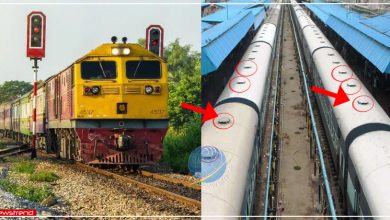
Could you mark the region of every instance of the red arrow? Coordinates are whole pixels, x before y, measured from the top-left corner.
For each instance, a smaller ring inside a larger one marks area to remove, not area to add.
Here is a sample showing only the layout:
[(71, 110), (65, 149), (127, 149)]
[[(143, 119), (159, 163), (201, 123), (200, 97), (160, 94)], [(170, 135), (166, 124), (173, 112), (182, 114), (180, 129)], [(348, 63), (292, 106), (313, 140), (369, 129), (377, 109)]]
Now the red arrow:
[(204, 122), (211, 119), (218, 117), (218, 115), (215, 111), (211, 104), (209, 103), (207, 104), (206, 109), (203, 109), (199, 107), (190, 105), (186, 103), (182, 102), (181, 105), (182, 108), (197, 112), (198, 113), (200, 113), (204, 115), (202, 119), (202, 122)]
[(314, 92), (335, 98), (334, 105), (333, 103), (334, 108), (336, 106), (344, 103), (350, 101), (348, 97), (341, 86), (339, 88), (337, 93), (334, 93), (324, 89), (314, 86), (312, 86), (312, 91)]

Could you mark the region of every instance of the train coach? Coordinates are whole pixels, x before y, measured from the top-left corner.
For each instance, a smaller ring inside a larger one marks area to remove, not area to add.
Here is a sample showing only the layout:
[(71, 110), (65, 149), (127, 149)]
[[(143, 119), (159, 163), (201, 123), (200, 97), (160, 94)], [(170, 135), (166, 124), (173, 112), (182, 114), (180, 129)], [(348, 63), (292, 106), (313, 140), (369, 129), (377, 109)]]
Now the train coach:
[[(251, 215), (253, 210), (256, 177), (259, 164), (260, 134), (262, 133), (270, 82), (275, 43), (278, 35), (281, 5), (275, 5), (270, 8), (269, 15), (256, 34), (222, 93), (216, 103), (214, 107), (219, 116), (213, 120), (204, 123), (202, 127), (202, 176), (204, 176), (202, 183), (202, 216), (230, 216)], [(211, 170), (209, 175), (206, 170)]]
[[(78, 160), (91, 164), (118, 164), (136, 166), (143, 164), (150, 164), (158, 162), (162, 156), (162, 142), (168, 127), (168, 87), (167, 83), (168, 75), (166, 62), (160, 57), (137, 44), (124, 43), (110, 43), (101, 45), (74, 62), (64, 70), (44, 81), (37, 91), (37, 126), (38, 146), (62, 158)], [(14, 101), (0, 105), (0, 129), (6, 135), (26, 143), (30, 142), (33, 128), (31, 115), (33, 98), (31, 92)]]
[(303, 8), (296, 4), (291, 6), (294, 22), (297, 27), (311, 79), (314, 85), (332, 91), (338, 91), (339, 87), (343, 88), (351, 101), (338, 106), (332, 106), (333, 99), (320, 95), (316, 95), (317, 101), (324, 124), (333, 159), (339, 178), (339, 185), (348, 215), (375, 216), (379, 218), (390, 215), (390, 191), (388, 184), (390, 180), (390, 119), (356, 75), (303, 9)]
[(0, 131), (4, 131), (5, 129), (4, 130), (5, 126), (5, 106), (4, 104), (0, 104)]

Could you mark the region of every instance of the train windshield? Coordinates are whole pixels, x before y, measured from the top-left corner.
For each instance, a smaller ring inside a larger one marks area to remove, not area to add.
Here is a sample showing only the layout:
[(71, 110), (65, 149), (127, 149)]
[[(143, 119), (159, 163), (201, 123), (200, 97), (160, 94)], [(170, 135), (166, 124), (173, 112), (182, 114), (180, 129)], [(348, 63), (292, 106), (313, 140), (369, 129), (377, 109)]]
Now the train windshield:
[(81, 75), (83, 79), (90, 80), (111, 79), (116, 79), (117, 75), (116, 70), (116, 65), (115, 61), (86, 61), (81, 63)]
[(136, 61), (127, 61), (126, 64), (126, 75), (128, 79), (157, 79), (161, 78), (161, 65), (159, 61), (138, 60)]

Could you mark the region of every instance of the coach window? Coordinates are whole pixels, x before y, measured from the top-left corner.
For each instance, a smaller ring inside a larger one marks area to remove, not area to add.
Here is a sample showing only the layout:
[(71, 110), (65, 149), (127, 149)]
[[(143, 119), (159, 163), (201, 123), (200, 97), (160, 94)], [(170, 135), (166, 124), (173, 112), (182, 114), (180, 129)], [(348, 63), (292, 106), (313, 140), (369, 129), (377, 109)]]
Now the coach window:
[(161, 63), (158, 61), (140, 60), (137, 60), (133, 61), (127, 61), (126, 64), (126, 75), (128, 79), (157, 79), (161, 78)]
[(81, 73), (82, 79), (89, 80), (99, 80), (112, 79), (116, 79), (117, 76), (116, 65), (115, 61), (86, 61), (81, 63)]

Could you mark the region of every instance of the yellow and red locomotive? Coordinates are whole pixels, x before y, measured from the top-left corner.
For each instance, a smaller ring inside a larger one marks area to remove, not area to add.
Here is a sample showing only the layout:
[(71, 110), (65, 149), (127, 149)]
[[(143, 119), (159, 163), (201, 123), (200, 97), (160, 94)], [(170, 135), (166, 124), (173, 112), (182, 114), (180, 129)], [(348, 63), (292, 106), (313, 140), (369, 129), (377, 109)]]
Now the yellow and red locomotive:
[[(150, 164), (158, 162), (162, 156), (162, 142), (168, 127), (168, 87), (167, 83), (168, 75), (166, 62), (162, 58), (139, 45), (124, 42), (104, 44), (96, 48), (81, 58), (77, 60), (64, 70), (46, 80), (38, 90), (37, 121), (38, 147), (46, 149), (48, 152), (55, 153), (62, 158), (79, 160), (91, 164), (116, 164), (131, 165)], [(32, 127), (30, 122), (29, 128), (20, 135), (14, 135), (20, 133), (21, 129), (12, 129), (17, 126), (9, 123), (21, 116), (22, 108), (12, 109), (13, 103), (21, 101), (16, 100), (12, 102), (0, 105), (0, 130), (12, 135), (20, 140), (30, 140), (26, 138), (20, 139), (19, 136), (28, 137), (32, 136)], [(32, 105), (32, 97), (28, 100), (29, 110)]]

